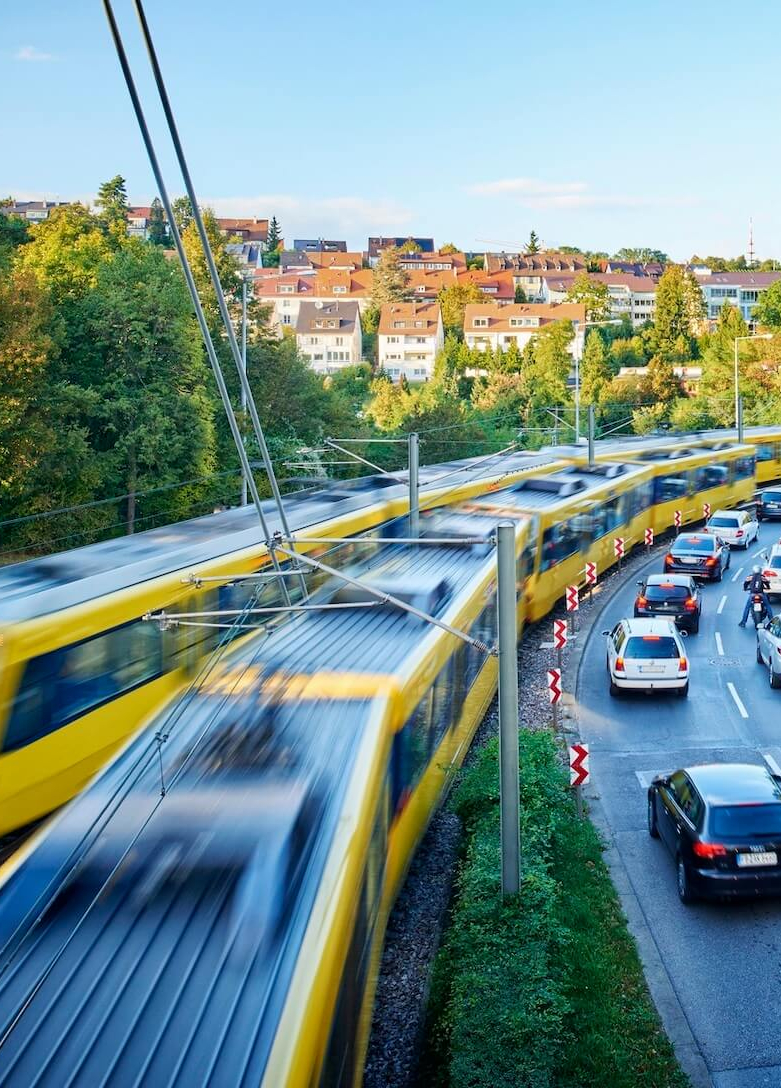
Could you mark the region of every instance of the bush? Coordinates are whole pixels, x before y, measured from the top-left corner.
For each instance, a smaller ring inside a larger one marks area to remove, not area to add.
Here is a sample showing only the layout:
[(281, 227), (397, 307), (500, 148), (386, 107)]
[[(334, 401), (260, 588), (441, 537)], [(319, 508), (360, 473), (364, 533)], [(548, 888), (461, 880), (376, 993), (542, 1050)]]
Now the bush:
[(602, 857), (598, 837), (590, 822), (578, 820), (550, 733), (521, 733), (521, 821), (523, 881), (519, 898), (501, 899), (498, 788), (498, 742), (490, 742), (460, 784), (452, 803), (465, 825), (465, 852), (457, 882), (452, 921), (435, 964), (429, 1018), (429, 1035), (420, 1083), (445, 1088), (578, 1088), (607, 1084), (615, 1088), (681, 1088), (688, 1082), (678, 1068), (646, 989), (634, 943), (629, 935)]

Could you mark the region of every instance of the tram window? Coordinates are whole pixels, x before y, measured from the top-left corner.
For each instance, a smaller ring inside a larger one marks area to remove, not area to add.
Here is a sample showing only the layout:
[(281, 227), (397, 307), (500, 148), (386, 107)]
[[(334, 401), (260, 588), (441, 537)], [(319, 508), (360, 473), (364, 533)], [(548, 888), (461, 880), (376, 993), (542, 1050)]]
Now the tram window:
[(156, 624), (138, 620), (69, 647), (65, 647), (31, 660), (25, 668), (19, 690), (13, 702), (3, 745), (3, 751), (16, 750), (39, 739), (85, 713), (136, 687), (157, 677), (163, 673), (161, 634)]
[(343, 968), (342, 979), (337, 999), (329, 1041), (320, 1079), (320, 1088), (346, 1088), (354, 1083), (357, 1029), (364, 993), (370, 954), (372, 929), (367, 920), (366, 889), (365, 881), (360, 891), (354, 929)]
[(629, 517), (633, 518), (646, 510), (651, 506), (653, 498), (653, 480), (650, 479), (643, 482), (632, 490), (630, 494), (629, 507)]
[(431, 752), (435, 751), (444, 736), (452, 724), (455, 705), (453, 683), (453, 660), (451, 659), (440, 672), (433, 686), (432, 737)]
[(756, 458), (757, 462), (765, 462), (777, 459), (777, 451), (778, 447), (774, 444), (768, 443), (764, 443), (756, 446)]
[(704, 465), (698, 467), (695, 471), (695, 491), (703, 491), (715, 487), (724, 486), (728, 481), (728, 470), (726, 466), (722, 465)]
[(405, 730), (409, 729), (410, 768), (409, 785), (415, 785), (428, 761), (431, 730), (432, 698), (432, 690), (429, 689), (408, 721)]
[[(473, 624), (471, 631), (472, 636), (490, 646), (495, 640), (494, 602), (486, 607)], [(471, 688), (484, 664), (486, 659), (485, 653), (469, 643), (465, 648), (465, 659), (464, 682), (467, 691)]]
[(618, 496), (603, 503), (601, 508), (604, 513), (604, 532), (608, 532), (616, 528), (624, 523), (625, 517), (624, 513), (625, 507), (624, 496)]
[(689, 482), (686, 474), (672, 475), (654, 477), (653, 502), (656, 504), (682, 498), (689, 494)]
[(543, 535), (542, 553), (540, 567), (541, 572), (549, 569), (580, 550), (580, 534), (574, 530), (570, 521), (566, 521), (550, 526)]
[(733, 471), (735, 480), (746, 479), (753, 476), (755, 471), (755, 461), (753, 457), (742, 457), (731, 462), (731, 466)]

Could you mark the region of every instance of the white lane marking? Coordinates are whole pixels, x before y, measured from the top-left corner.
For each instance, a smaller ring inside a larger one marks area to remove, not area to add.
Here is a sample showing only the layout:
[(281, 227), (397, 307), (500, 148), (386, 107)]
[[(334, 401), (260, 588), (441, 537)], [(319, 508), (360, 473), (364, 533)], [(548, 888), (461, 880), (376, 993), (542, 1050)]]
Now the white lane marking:
[(781, 767), (771, 754), (768, 752), (761, 752), (762, 756), (774, 774), (781, 777)]
[(719, 605), (717, 609), (717, 614), (721, 614), (723, 610), (727, 600), (727, 596), (725, 594), (721, 599)]
[(744, 567), (740, 567), (735, 573), (732, 578), (732, 582), (734, 582), (738, 580), (744, 569)]
[(727, 687), (737, 707), (739, 712), (744, 719), (748, 719), (749, 715), (732, 682), (728, 682)]
[(753, 555), (751, 556), (755, 558), (761, 555), (764, 549), (761, 548), (751, 554)]
[(715, 634), (715, 638), (717, 650), (719, 655), (722, 656), (724, 655), (724, 651), (722, 639), (721, 634), (717, 631)]

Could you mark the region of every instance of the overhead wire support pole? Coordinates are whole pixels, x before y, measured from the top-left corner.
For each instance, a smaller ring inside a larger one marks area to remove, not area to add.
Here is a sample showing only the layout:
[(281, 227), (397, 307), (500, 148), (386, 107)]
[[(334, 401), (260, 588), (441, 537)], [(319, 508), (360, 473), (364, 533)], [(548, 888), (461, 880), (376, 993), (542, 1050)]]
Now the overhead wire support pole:
[(515, 527), (514, 523), (499, 523), (497, 530), (497, 569), (499, 689), (501, 878), (503, 896), (519, 894), (521, 878), (519, 748), (518, 728), (519, 724), (518, 685)]
[[(190, 202), (193, 219), (196, 225), (229, 345), (239, 377), (241, 388), (246, 400), (253, 426), (254, 434), (259, 447), (283, 530), (288, 535), (290, 531), (281, 495), (252, 392), (247, 376), (242, 367), (242, 361), (235, 333), (204, 224), (163, 77), (141, 0), (133, 0), (156, 85), (181, 173)], [(306, 587), (303, 577), (301, 583), (302, 592), (306, 598)]]
[[(273, 566), (277, 570), (281, 569), (274, 553), (272, 537), (262, 508), (261, 501), (231, 403), (228, 391), (203, 310), (199, 295), (172, 210), (168, 193), (124, 47), (110, 0), (103, 0), (103, 5), (116, 51), (152, 170), (168, 221), (172, 240), (178, 255), (199, 326), (244, 475), (248, 483)], [(283, 590), (286, 602), (291, 601), (284, 581)]]
[(419, 491), (419, 435), (413, 432), (408, 435), (409, 503), (409, 522), (410, 536), (417, 537), (419, 533), (419, 516), (420, 512)]
[[(242, 274), (242, 343), (241, 347), (242, 363), (242, 368), (245, 376), (247, 372), (247, 280), (246, 275)], [(241, 504), (243, 506), (247, 505), (247, 482), (246, 477), (242, 473)], [(243, 384), (242, 384), (240, 405), (242, 414), (246, 413), (247, 403)]]
[(588, 467), (593, 468), (595, 461), (594, 455), (595, 425), (595, 409), (593, 404), (588, 405)]

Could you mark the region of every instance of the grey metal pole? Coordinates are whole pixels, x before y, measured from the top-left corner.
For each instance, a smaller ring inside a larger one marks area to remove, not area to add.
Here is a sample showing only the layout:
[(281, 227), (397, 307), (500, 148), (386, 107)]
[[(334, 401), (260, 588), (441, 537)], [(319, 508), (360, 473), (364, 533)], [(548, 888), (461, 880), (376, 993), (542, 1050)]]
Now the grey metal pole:
[(511, 523), (500, 523), (497, 529), (497, 568), (499, 691), (500, 772), (500, 822), (502, 869), (502, 892), (504, 896), (519, 894), (521, 874), (519, 745), (518, 728), (517, 602), (516, 593), (515, 525)]
[(588, 463), (589, 467), (594, 467), (594, 441), (595, 419), (595, 413), (594, 404), (588, 405)]
[(575, 414), (575, 444), (579, 444), (580, 432), (580, 359), (576, 346), (575, 365), (575, 398), (574, 402)]
[(409, 499), (409, 535), (416, 538), (419, 534), (419, 437), (417, 433), (409, 433), (408, 438)]
[(739, 346), (739, 338), (736, 337), (734, 343), (734, 400), (735, 406), (734, 410), (735, 422), (736, 429), (739, 424), (739, 356), (738, 352)]
[[(259, 494), (253, 478), (222, 371), (205, 317), (202, 306), (172, 210), (168, 193), (138, 94), (110, 1), (102, 0), (117, 54), (152, 170), (169, 224), (170, 234), (178, 255), (204, 343), (244, 474), (250, 480), (250, 489), (274, 569), (280, 571), (279, 563), (274, 550), (272, 537), (263, 511)], [(286, 603), (290, 602), (288, 589), (283, 579), (282, 588)]]
[[(191, 202), (193, 218), (198, 232), (231, 352), (247, 402), (256, 440), (259, 447), (284, 533), (290, 536), (290, 529), (275, 474), (251, 389), (241, 366), (241, 358), (232, 323), (214, 259), (206, 233), (202, 217), (165, 84), (141, 0), (133, 0), (164, 113), (187, 194)], [(305, 582), (302, 575), (301, 585), (304, 598), (307, 594)]]
[(744, 438), (743, 406), (743, 398), (739, 394), (737, 402), (737, 420), (738, 442), (743, 444)]
[[(242, 367), (245, 377), (247, 373), (247, 281), (246, 276), (242, 276), (242, 342), (241, 346), (242, 356)], [(241, 506), (247, 505), (247, 479), (242, 471)], [(247, 402), (244, 386), (242, 383), (240, 398), (240, 405), (243, 417), (246, 414)]]

